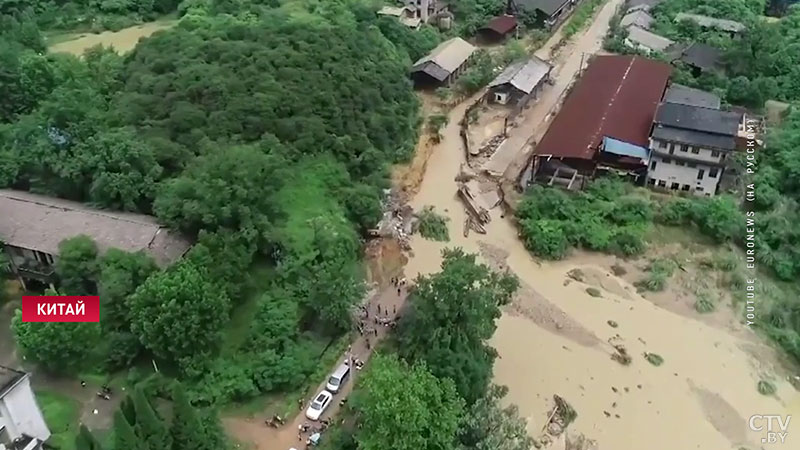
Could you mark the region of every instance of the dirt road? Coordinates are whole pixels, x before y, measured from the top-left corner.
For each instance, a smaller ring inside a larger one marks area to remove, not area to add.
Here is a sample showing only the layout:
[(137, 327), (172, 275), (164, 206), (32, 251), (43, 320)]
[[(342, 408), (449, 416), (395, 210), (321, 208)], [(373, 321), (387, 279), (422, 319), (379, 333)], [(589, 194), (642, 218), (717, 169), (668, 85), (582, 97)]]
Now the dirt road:
[[(222, 418), (226, 429), (237, 441), (245, 443), (253, 450), (287, 450), (291, 448), (304, 449), (306, 440), (310, 433), (298, 434), (299, 427), (304, 424), (318, 426), (320, 422), (312, 422), (305, 417), (305, 409), (312, 398), (324, 388), (327, 380), (320, 380), (321, 382), (314, 391), (309, 393), (301, 410), (284, 425), (278, 428), (269, 427), (264, 422), (267, 417), (232, 417)], [(389, 284), (372, 297), (367, 305), (368, 317), (365, 322), (367, 331), (376, 330), (378, 334), (366, 333), (356, 338), (352, 344), (349, 354), (365, 362), (368, 361), (376, 344), (387, 335), (389, 328), (373, 322), (375, 317), (394, 318), (406, 300), (407, 288), (402, 288), (398, 294), (397, 288)], [(334, 398), (332, 402), (320, 419), (334, 418), (340, 408), (339, 402), (350, 394), (359, 374), (359, 370), (353, 370), (349, 381)], [(345, 354), (337, 364), (347, 359)], [(378, 306), (382, 314), (378, 315)], [(330, 372), (336, 368), (331, 367)]]

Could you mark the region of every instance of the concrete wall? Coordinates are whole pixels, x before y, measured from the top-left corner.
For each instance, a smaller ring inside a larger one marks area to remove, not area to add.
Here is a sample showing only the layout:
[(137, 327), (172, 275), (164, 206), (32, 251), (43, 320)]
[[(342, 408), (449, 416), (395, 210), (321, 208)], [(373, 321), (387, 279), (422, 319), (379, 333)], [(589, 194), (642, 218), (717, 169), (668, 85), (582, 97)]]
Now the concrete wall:
[(707, 162), (720, 164), (724, 162), (727, 157), (728, 152), (706, 148), (657, 140), (651, 138), (650, 143), (650, 148), (661, 153), (674, 155), (695, 160), (699, 163), (703, 162)]
[[(647, 184), (652, 187), (694, 193), (692, 194), (711, 196), (715, 195), (718, 184), (722, 174), (722, 168), (700, 163), (693, 163), (696, 167), (690, 167), (690, 163), (664, 157), (658, 154), (652, 154), (647, 177)], [(703, 178), (698, 180), (698, 173), (703, 170)], [(673, 184), (678, 183), (677, 190)], [(715, 177), (710, 176), (716, 171)]]
[(32, 390), (30, 386), (30, 381), (29, 377), (25, 377), (0, 400), (0, 421), (3, 421), (9, 434), (13, 440), (24, 434), (44, 441), (47, 440), (51, 434), (46, 424), (36, 401)]

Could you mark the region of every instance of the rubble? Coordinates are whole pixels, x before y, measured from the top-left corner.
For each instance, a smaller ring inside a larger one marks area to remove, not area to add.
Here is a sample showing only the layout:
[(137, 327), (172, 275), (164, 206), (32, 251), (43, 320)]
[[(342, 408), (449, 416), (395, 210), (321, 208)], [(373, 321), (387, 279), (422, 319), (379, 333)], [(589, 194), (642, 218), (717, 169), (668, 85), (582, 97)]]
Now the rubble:
[(467, 163), (461, 163), (459, 171), (455, 178), (455, 181), (460, 182), (465, 182), (470, 181), (476, 178), (477, 174), (471, 168)]
[(489, 139), (489, 141), (478, 150), (477, 154), (485, 154), (489, 155), (493, 154), (496, 150), (506, 139), (505, 135), (500, 134), (493, 137)]
[(477, 200), (474, 193), (466, 183), (460, 183), (458, 190), (459, 198), (461, 199), (473, 221), (478, 223), (479, 225), (483, 225), (491, 221), (491, 217), (488, 212), (487, 209), (480, 205)]

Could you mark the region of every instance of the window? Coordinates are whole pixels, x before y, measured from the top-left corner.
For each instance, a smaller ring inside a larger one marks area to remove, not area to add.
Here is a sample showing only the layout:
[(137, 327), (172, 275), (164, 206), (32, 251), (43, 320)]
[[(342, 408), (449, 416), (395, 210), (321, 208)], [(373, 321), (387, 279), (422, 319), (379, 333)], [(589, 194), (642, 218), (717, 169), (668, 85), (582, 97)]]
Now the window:
[(667, 142), (663, 141), (659, 141), (659, 147), (662, 148), (667, 148), (668, 146)]
[(666, 187), (666, 181), (662, 180), (659, 180), (658, 182), (658, 186), (661, 187)]
[(688, 165), (687, 166), (691, 168), (696, 168), (696, 163), (690, 162), (686, 164)]
[(687, 150), (687, 145), (681, 144), (680, 147), (680, 151), (682, 152), (686, 152)]
[(690, 185), (686, 184), (684, 184), (681, 189), (683, 191), (688, 192), (690, 189)]
[(669, 152), (669, 154), (674, 154), (674, 146), (672, 147), (670, 147)]
[(699, 151), (700, 149), (696, 147), (692, 147), (691, 149), (691, 153), (695, 154), (699, 154)]
[(697, 180), (702, 180), (704, 177), (705, 172), (704, 169), (699, 169), (697, 173)]
[(703, 190), (704, 190), (702, 186), (698, 186), (694, 189), (698, 192), (703, 192)]
[(717, 158), (719, 156), (719, 152), (715, 150), (712, 150), (711, 153), (711, 157), (713, 158)]
[(678, 190), (680, 187), (680, 183), (674, 182), (671, 185), (670, 189), (673, 190)]
[(657, 166), (657, 161), (653, 160), (655, 161), (652, 161), (650, 166), (650, 170), (655, 170)]
[(714, 178), (716, 178), (718, 173), (718, 169), (714, 168), (710, 168), (709, 171), (709, 177)]
[(664, 158), (662, 162), (665, 164), (670, 164), (672, 160), (668, 158)]
[(685, 166), (685, 162), (683, 161), (676, 160), (675, 164), (678, 166)]
[(652, 186), (655, 186), (656, 180), (652, 178), (648, 180), (648, 184)]

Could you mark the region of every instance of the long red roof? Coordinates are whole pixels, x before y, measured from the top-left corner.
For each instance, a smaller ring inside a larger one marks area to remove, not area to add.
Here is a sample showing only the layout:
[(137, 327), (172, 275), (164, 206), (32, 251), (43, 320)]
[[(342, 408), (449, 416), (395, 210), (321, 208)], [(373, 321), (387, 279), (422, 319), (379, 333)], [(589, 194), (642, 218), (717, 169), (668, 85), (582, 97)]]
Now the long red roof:
[(535, 149), (536, 154), (590, 160), (594, 158), (597, 147), (605, 136), (640, 146), (647, 147), (650, 130), (657, 107), (663, 96), (671, 70), (668, 64), (636, 56), (606, 55), (594, 57), (587, 69), (565, 101), (560, 111)]

